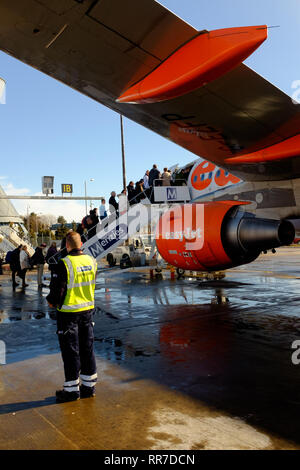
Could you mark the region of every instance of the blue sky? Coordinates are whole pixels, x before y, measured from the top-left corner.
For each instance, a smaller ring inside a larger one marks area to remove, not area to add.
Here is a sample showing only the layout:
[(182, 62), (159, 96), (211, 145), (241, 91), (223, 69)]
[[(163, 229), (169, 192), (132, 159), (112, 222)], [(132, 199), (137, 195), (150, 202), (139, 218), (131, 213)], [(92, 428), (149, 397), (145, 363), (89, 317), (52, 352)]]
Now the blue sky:
[[(119, 192), (122, 188), (121, 151), (119, 115), (92, 100), (5, 54), (0, 51), (0, 74), (7, 82), (6, 105), (0, 105), (1, 129), (1, 155), (0, 184), (11, 194), (38, 194), (41, 190), (41, 176), (46, 175), (55, 175), (55, 194), (60, 195), (60, 183), (73, 183), (74, 195), (84, 195), (84, 181), (87, 180), (88, 195), (109, 197), (111, 190)], [(162, 0), (161, 3), (197, 29), (215, 29), (227, 27), (264, 24), (281, 26), (269, 31), (269, 39), (245, 63), (288, 94), (293, 95), (292, 82), (300, 79), (300, 0)], [(156, 162), (160, 168), (178, 163), (183, 165), (195, 159), (194, 155), (132, 122), (126, 119), (124, 123), (127, 179), (135, 181), (143, 176), (146, 169), (150, 169)], [(79, 220), (84, 214), (84, 203), (75, 202), (65, 203), (58, 202), (12, 201), (20, 213), (25, 215), (28, 204), (30, 211), (63, 215), (69, 220)]]

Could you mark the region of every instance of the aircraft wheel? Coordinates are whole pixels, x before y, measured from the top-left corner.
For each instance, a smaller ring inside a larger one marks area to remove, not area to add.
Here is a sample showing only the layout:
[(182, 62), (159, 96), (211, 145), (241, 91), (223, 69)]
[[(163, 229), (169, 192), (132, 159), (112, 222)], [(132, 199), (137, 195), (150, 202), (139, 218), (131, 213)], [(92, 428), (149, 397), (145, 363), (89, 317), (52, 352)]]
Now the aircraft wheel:
[(123, 254), (123, 255), (120, 261), (120, 267), (121, 269), (125, 269), (131, 267), (132, 267), (132, 263), (128, 254)]
[(109, 253), (107, 256), (107, 261), (110, 267), (114, 267), (116, 264), (116, 260), (113, 256), (112, 253)]
[(177, 271), (178, 278), (183, 277), (183, 276), (185, 272), (185, 270), (180, 268), (177, 268), (176, 273)]

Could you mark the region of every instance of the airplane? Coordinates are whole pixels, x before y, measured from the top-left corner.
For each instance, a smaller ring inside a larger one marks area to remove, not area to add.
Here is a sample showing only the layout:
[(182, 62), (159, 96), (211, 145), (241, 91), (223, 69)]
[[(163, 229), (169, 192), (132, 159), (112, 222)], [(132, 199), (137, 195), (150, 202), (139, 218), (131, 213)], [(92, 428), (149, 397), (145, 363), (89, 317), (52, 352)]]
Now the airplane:
[[(0, 0), (0, 49), (179, 145), (206, 161), (201, 161), (191, 176), (193, 185), (205, 191), (205, 198), (201, 198), (205, 221), (201, 248), (188, 250), (185, 235), (178, 239), (164, 232), (164, 227), (183, 220), (185, 211), (191, 214), (186, 222), (194, 236), (197, 231), (197, 220), (195, 216), (200, 199), (194, 203), (183, 205), (163, 214), (157, 228), (156, 241), (159, 252), (166, 261), (182, 269), (214, 271), (248, 263), (257, 258), (262, 251), (291, 243), (296, 235), (293, 219), (299, 222), (300, 136), (299, 132), (300, 112), (291, 99), (243, 63), (267, 38), (269, 28), (265, 25), (223, 29), (212, 31), (198, 31), (154, 0), (13, 0)], [(211, 195), (207, 192), (213, 175), (215, 184), (223, 188)], [(230, 177), (234, 184), (227, 184)]]

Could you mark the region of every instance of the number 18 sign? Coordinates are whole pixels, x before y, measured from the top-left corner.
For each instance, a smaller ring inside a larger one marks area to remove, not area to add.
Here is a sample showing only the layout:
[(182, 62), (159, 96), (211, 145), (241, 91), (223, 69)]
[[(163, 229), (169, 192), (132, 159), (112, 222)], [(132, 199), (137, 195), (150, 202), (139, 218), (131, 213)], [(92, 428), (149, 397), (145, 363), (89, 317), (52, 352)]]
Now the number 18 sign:
[(61, 186), (62, 190), (62, 194), (67, 193), (73, 193), (73, 185), (71, 184), (62, 184)]

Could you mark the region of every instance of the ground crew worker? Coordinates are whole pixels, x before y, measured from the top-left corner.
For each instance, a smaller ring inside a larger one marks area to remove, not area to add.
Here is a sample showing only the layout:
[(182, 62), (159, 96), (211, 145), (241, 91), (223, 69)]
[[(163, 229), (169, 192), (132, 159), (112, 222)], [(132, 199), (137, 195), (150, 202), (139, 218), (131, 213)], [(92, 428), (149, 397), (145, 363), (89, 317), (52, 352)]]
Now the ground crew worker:
[(95, 259), (81, 251), (82, 244), (80, 234), (71, 230), (66, 237), (66, 248), (69, 254), (58, 262), (57, 268), (53, 276), (50, 292), (47, 298), (49, 306), (57, 308), (57, 332), (64, 366), (65, 380), (63, 390), (56, 391), (56, 402), (62, 402), (73, 401), (78, 399), (91, 397), (95, 395), (95, 387), (97, 379), (96, 362), (93, 347), (94, 340), (93, 327), (94, 294), (97, 264)]

